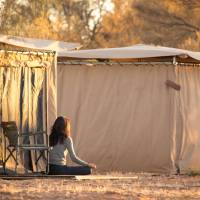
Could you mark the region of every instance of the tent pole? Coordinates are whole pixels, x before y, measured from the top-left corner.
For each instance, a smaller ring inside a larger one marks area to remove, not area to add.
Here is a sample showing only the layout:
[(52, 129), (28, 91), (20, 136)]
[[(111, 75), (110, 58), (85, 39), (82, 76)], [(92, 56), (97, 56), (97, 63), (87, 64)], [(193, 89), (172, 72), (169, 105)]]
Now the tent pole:
[(3, 74), (3, 70), (1, 69), (0, 69), (0, 80), (2, 83), (1, 82), (0, 93), (0, 99), (1, 97), (0, 102), (0, 139), (1, 153), (1, 157), (0, 164), (4, 165), (4, 157), (5, 159), (4, 155), (4, 151), (5, 145), (4, 147), (3, 140), (4, 140), (2, 131), (3, 131), (1, 126), (2, 120), (2, 102), (4, 101), (2, 101), (3, 85), (3, 76), (2, 78)]
[[(47, 127), (45, 127), (46, 135), (46, 143), (49, 148), (49, 134), (47, 133), (48, 131), (48, 70), (46, 66), (45, 68), (45, 116), (46, 114), (45, 119), (46, 117), (45, 124), (46, 122), (45, 126)], [(47, 155), (46, 164), (47, 162), (46, 170), (46, 174), (48, 174), (49, 170), (49, 153), (47, 150)]]
[(32, 54), (35, 55), (39, 55), (48, 56), (49, 53), (51, 53), (51, 51), (47, 52), (49, 51), (47, 49), (44, 53), (42, 50), (31, 51), (23, 50), (25, 51), (21, 50), (20, 51), (16, 50), (4, 50), (0, 49), (0, 52), (5, 53), (5, 52), (12, 53), (21, 54), (28, 55)]
[(176, 56), (174, 56), (173, 59), (172, 63), (174, 64), (172, 65), (177, 65), (178, 64), (176, 58)]
[(94, 62), (84, 61), (86, 62), (82, 61), (66, 61), (64, 62), (58, 62), (58, 64), (69, 65), (85, 65), (93, 67), (96, 65), (110, 65), (108, 66), (117, 65), (115, 64), (120, 65), (147, 65), (152, 64), (152, 65), (156, 64), (155, 65), (163, 64), (170, 65), (173, 63), (171, 61), (165, 62), (109, 62), (111, 63), (105, 62), (107, 63), (103, 62)]

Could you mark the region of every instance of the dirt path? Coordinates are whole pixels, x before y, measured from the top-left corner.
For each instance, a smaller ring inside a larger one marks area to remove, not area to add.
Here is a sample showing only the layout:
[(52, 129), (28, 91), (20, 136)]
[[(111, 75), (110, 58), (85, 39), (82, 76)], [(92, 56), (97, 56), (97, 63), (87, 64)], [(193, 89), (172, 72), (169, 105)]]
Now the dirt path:
[[(167, 199), (175, 199), (177, 200), (182, 199), (187, 200), (196, 199), (200, 199), (200, 176), (193, 177), (187, 176), (153, 176), (149, 174), (130, 174), (126, 175), (127, 178), (129, 176), (133, 178), (117, 179), (116, 177), (113, 179), (106, 178), (85, 180), (79, 179), (80, 180), (58, 179), (44, 179), (22, 180), (12, 181), (14, 180), (0, 180), (0, 199), (2, 200), (13, 199), (11, 200), (22, 199), (31, 200), (42, 199), (55, 200), (68, 199), (72, 200), (77, 199), (84, 200), (97, 199), (112, 199), (116, 200), (121, 199)], [(117, 175), (120, 177), (123, 175)]]

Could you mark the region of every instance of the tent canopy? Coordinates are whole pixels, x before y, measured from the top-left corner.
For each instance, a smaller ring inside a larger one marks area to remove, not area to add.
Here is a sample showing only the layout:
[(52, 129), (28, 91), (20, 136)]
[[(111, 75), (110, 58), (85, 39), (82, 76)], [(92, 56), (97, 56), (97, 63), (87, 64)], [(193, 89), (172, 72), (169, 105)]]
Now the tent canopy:
[(62, 56), (66, 51), (71, 50), (72, 50), (80, 48), (82, 46), (78, 43), (72, 43), (64, 42), (53, 40), (36, 39), (30, 38), (26, 38), (13, 36), (5, 35), (0, 35), (0, 43), (2, 43), (18, 47), (28, 48), (29, 49), (48, 50), (52, 50), (57, 52), (58, 56), (61, 54)]
[(52, 50), (57, 52), (58, 60), (63, 61), (61, 60), (76, 59), (93, 59), (112, 60), (143, 59), (146, 61), (153, 61), (157, 58), (162, 59), (176, 56), (180, 61), (185, 62), (191, 62), (200, 63), (200, 52), (197, 52), (180, 49), (175, 48), (165, 47), (150, 45), (139, 44), (127, 47), (111, 48), (92, 49), (82, 50), (76, 50), (81, 48), (81, 45), (78, 43), (71, 43), (52, 40), (37, 39), (20, 37), (5, 35), (0, 35), (0, 43), (11, 45), (17, 47), (32, 49), (47, 50)]
[(114, 48), (109, 48), (95, 49), (87, 50), (69, 51), (63, 52), (58, 56), (61, 57), (76, 58), (85, 59), (127, 59), (148, 58), (169, 57), (179, 56), (184, 59), (184, 58), (188, 58), (188, 57), (197, 62), (199, 62), (200, 60), (200, 52), (196, 52), (185, 50), (174, 48), (165, 47), (149, 45), (138, 44), (133, 46), (128, 47)]

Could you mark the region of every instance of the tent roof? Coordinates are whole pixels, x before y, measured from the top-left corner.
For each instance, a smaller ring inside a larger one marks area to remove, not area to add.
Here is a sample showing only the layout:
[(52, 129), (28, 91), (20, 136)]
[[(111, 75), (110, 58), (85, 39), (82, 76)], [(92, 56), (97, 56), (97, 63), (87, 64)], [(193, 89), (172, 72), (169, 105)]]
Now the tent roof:
[(137, 44), (139, 45), (129, 46), (131, 47), (113, 48), (95, 49), (87, 50), (83, 50), (69, 51), (63, 52), (58, 56), (63, 57), (75, 58), (88, 59), (126, 59), (143, 58), (164, 57), (168, 57), (179, 56), (183, 55), (187, 57), (187, 56), (195, 60), (196, 60), (200, 61), (200, 52), (195, 52), (181, 49), (165, 47), (149, 45)]
[(0, 35), (0, 43), (2, 43), (18, 47), (41, 50), (52, 50), (57, 52), (58, 56), (61, 54), (63, 55), (63, 53), (69, 50), (74, 50), (79, 48), (82, 46), (78, 43), (72, 43), (64, 42), (53, 40), (36, 39), (30, 38), (26, 38), (13, 36), (5, 35)]
[(88, 59), (137, 59), (144, 58), (142, 59), (155, 58), (181, 56), (189, 58), (196, 62), (200, 62), (200, 52), (197, 52), (180, 49), (175, 48), (165, 47), (150, 45), (138, 44), (133, 46), (117, 48), (105, 48), (99, 49), (77, 50), (82, 46), (77, 43), (71, 43), (52, 40), (37, 39), (20, 37), (5, 35), (0, 35), (0, 43), (2, 43), (18, 47), (33, 49), (44, 50), (51, 50), (56, 51), (59, 58)]

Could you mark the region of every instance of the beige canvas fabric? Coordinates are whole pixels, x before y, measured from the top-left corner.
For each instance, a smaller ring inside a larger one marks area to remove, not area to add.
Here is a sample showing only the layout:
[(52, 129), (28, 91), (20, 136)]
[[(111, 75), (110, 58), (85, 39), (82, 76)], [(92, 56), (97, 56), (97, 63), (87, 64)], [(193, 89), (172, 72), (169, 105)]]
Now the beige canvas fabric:
[(40, 39), (32, 38), (16, 37), (18, 36), (2, 35), (0, 33), (0, 43), (3, 43), (19, 47), (29, 48), (33, 49), (50, 50), (55, 51), (59, 54), (65, 52), (69, 50), (73, 50), (78, 49), (82, 46), (78, 43), (73, 43), (60, 41), (52, 40)]
[(127, 47), (115, 48), (111, 48), (93, 49), (73, 51), (69, 51), (61, 52), (58, 56), (65, 57), (80, 58), (91, 59), (118, 59), (137, 58), (144, 58), (159, 57), (174, 56), (185, 55), (192, 58), (196, 60), (200, 60), (200, 52), (195, 52), (181, 49), (166, 47), (150, 45), (137, 44), (137, 45)]
[[(56, 110), (56, 68), (56, 58), (54, 53), (46, 53), (38, 54), (28, 52), (20, 53), (19, 54), (15, 51), (0, 51), (0, 77), (1, 121), (14, 121), (17, 123), (18, 129), (24, 132), (31, 131), (45, 130), (46, 124), (46, 97), (48, 94), (48, 101), (47, 99), (48, 106), (47, 111), (48, 115), (47, 124), (47, 129), (50, 130), (50, 127), (55, 119), (57, 115)], [(21, 162), (27, 169), (29, 165), (30, 156), (28, 152), (24, 153), (26, 154), (21, 154)], [(33, 143), (33, 137), (27, 137), (25, 142)], [(31, 152), (32, 156), (31, 156), (33, 167), (35, 170), (34, 161), (34, 152)], [(37, 137), (37, 142), (42, 142), (44, 138), (42, 137)], [(2, 148), (0, 151), (0, 159), (2, 159)], [(13, 162), (10, 161), (9, 165), (13, 168)], [(42, 161), (39, 165), (43, 166)], [(47, 76), (47, 85), (45, 80)], [(45, 92), (46, 89), (47, 95)]]
[(177, 106), (178, 111), (177, 114), (178, 123), (180, 126), (179, 132), (176, 133), (180, 136), (177, 140), (177, 144), (179, 144), (177, 149), (178, 155), (178, 160), (180, 167), (182, 171), (189, 170), (200, 170), (200, 159), (199, 155), (200, 149), (200, 122), (199, 124), (200, 118), (200, 68), (193, 66), (181, 66), (177, 68), (177, 78), (181, 86), (181, 90), (178, 96), (176, 97), (178, 105)]
[(48, 89), (47, 94), (47, 101), (48, 113), (47, 118), (48, 116), (47, 123), (48, 121), (47, 128), (48, 134), (50, 134), (51, 129), (54, 122), (57, 116), (57, 59), (58, 58), (54, 57), (51, 63), (51, 67), (48, 68), (47, 75), (48, 80), (47, 84)]
[(176, 157), (175, 142), (175, 133), (176, 135), (174, 120), (175, 115), (174, 111), (176, 91), (167, 87), (165, 84), (166, 79), (175, 80), (175, 69), (173, 65), (119, 65), (117, 64), (112, 66), (104, 65), (89, 66), (81, 65), (58, 65), (58, 115), (63, 115), (72, 119), (72, 136), (75, 142), (75, 148), (80, 157), (89, 162), (93, 162), (97, 164), (99, 170), (145, 171), (168, 172), (173, 169)]
[(127, 47), (109, 48), (98, 49), (76, 50), (81, 48), (81, 45), (78, 43), (65, 42), (61, 41), (50, 40), (30, 38), (26, 38), (14, 36), (6, 35), (0, 35), (0, 43), (7, 44), (13, 46), (26, 48), (46, 50), (52, 50), (57, 52), (58, 57), (62, 57), (68, 58), (66, 57), (80, 58), (91, 59), (89, 58), (96, 59), (116, 59), (139, 58), (143, 58), (160, 57), (173, 56), (186, 55), (196, 60), (200, 60), (200, 53), (198, 52), (190, 51), (182, 49), (150, 45), (139, 44)]

